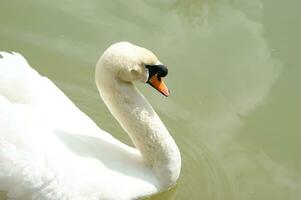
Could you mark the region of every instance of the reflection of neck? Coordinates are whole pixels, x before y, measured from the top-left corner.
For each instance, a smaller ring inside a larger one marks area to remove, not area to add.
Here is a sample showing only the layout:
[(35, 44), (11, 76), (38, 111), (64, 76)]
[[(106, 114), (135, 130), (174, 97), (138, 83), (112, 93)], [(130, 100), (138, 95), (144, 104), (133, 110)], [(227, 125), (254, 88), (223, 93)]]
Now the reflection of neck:
[(151, 106), (135, 87), (132, 83), (124, 82), (114, 78), (110, 78), (103, 73), (97, 73), (102, 77), (97, 77), (97, 85), (101, 96), (113, 115), (128, 134), (136, 147), (141, 153), (147, 164), (152, 167), (154, 172), (162, 183), (162, 187), (168, 187), (175, 183), (180, 173), (181, 161), (180, 154), (177, 146), (160, 119)]

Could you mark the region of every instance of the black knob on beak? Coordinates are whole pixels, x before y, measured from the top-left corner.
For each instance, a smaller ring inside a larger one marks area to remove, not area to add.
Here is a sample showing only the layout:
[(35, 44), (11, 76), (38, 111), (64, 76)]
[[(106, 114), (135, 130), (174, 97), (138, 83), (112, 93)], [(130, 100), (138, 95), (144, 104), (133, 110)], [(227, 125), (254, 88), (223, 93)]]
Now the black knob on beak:
[(158, 78), (160, 81), (161, 79), (161, 77), (165, 77), (168, 73), (168, 70), (166, 66), (164, 65), (145, 65), (146, 69), (147, 67), (149, 71), (149, 79), (155, 75), (156, 73)]

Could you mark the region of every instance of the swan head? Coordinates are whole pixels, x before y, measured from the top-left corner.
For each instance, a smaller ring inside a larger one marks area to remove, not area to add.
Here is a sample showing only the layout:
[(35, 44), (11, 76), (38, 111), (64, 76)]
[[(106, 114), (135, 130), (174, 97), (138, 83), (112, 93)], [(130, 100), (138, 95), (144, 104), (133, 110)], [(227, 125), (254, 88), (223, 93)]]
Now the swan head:
[(163, 81), (163, 77), (167, 75), (168, 71), (167, 67), (162, 64), (154, 54), (150, 51), (146, 49), (132, 44), (128, 42), (120, 42), (112, 45), (106, 50), (99, 60), (97, 64), (97, 70), (100, 73), (96, 73), (96, 79), (101, 78), (97, 76), (105, 71), (106, 75), (112, 78), (115, 78), (121, 81), (128, 82), (141, 82), (149, 84), (156, 89), (165, 96), (169, 96), (169, 91), (168, 89)]

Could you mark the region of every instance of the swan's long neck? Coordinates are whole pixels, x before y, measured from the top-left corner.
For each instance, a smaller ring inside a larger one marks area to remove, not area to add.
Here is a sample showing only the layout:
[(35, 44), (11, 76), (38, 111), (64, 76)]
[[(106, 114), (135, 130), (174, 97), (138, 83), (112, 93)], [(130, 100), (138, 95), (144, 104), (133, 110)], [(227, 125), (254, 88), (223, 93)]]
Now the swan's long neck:
[(111, 112), (131, 138), (136, 148), (140, 151), (142, 156), (145, 161), (152, 169), (164, 187), (169, 187), (175, 183), (179, 175), (181, 166), (181, 160), (178, 148), (168, 131), (160, 119), (151, 106), (135, 87), (132, 83), (122, 81), (114, 77), (100, 71), (96, 71), (96, 82), (101, 96)]

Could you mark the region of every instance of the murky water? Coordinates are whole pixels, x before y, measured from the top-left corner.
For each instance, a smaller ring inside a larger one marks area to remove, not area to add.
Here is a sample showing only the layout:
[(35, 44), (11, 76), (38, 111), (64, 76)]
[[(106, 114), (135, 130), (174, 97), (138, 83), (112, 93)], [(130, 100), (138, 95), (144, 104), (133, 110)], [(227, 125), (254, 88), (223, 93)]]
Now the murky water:
[(51, 79), (86, 113), (104, 129), (112, 133), (116, 137), (130, 145), (130, 141), (100, 100), (94, 84), (94, 67), (96, 61), (105, 48), (117, 41), (127, 40), (152, 50), (169, 68), (170, 72), (166, 81), (172, 91), (170, 98), (164, 98), (150, 87), (142, 85), (138, 85), (157, 111), (179, 145), (182, 154), (183, 166), (180, 180), (174, 189), (151, 199), (160, 200), (172, 199), (235, 200), (301, 200), (301, 158), (300, 154), (301, 136), (301, 93), (298, 88), (301, 84), (300, 52), (301, 16), (299, 9), (301, 5), (300, 1), (250, 0), (171, 0), (167, 1), (133, 0), (104, 1), (56, 0), (49, 1), (31, 0), (23, 1), (11, 0), (0, 2), (0, 50), (11, 50), (21, 52), (38, 71)]

